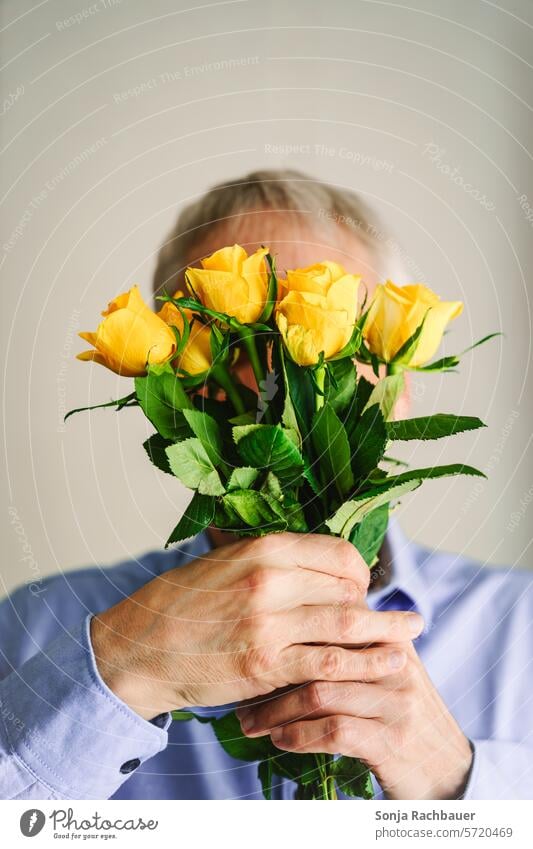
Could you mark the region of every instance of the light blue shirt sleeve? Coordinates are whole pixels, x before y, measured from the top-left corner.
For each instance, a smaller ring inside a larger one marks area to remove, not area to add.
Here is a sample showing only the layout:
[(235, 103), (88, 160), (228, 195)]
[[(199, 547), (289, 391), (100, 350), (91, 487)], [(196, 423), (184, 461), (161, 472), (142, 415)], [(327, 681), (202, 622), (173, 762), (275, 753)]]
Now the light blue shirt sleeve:
[(38, 652), (19, 668), (11, 671), (0, 683), (0, 799), (105, 799), (111, 797), (137, 766), (166, 748), (170, 716), (163, 715), (157, 724), (145, 720), (127, 707), (104, 683), (97, 669), (90, 641), (90, 616), (86, 616), (78, 626), (56, 638), (46, 650)]
[(462, 797), (465, 800), (533, 800), (533, 746), (520, 742), (505, 742), (494, 740), (472, 740), (474, 755), (472, 767), (465, 791)]

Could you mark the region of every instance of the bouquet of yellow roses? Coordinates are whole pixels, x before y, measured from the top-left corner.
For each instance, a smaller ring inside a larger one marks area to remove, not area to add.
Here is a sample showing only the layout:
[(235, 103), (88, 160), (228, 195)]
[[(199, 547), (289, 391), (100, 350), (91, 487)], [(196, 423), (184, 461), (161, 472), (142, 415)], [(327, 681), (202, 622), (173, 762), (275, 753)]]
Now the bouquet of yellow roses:
[[(389, 445), (397, 441), (435, 439), (484, 426), (478, 418), (445, 414), (400, 420), (393, 419), (394, 406), (403, 390), (405, 370), (435, 372), (452, 370), (459, 362), (457, 355), (432, 361), (448, 323), (462, 312), (462, 303), (442, 301), (425, 285), (398, 286), (387, 280), (368, 301), (360, 276), (348, 273), (338, 263), (325, 261), (278, 276), (267, 247), (248, 255), (241, 246), (222, 248), (185, 273), (186, 291), (161, 296), (162, 307), (156, 314), (144, 302), (136, 286), (111, 301), (96, 332), (79, 334), (93, 347), (77, 357), (98, 362), (135, 381), (132, 393), (100, 407), (140, 407), (155, 429), (144, 445), (152, 462), (194, 492), (191, 501), (168, 538), (167, 545), (185, 540), (212, 526), (234, 534), (255, 536), (284, 531), (338, 535), (354, 544), (370, 568), (377, 562), (392, 504), (427, 479), (460, 474), (483, 474), (461, 463), (397, 472), (398, 463), (387, 455)], [(369, 771), (355, 758), (283, 753), (267, 738), (244, 738), (234, 712), (210, 721), (221, 745), (235, 758), (257, 762), (265, 796), (270, 799), (273, 775), (296, 780), (298, 798), (336, 798), (336, 785), (352, 796), (368, 798), (373, 795)], [(254, 389), (240, 380), (243, 364), (254, 372)], [(188, 711), (174, 711), (175, 720), (190, 720), (196, 715)], [(373, 380), (357, 374), (356, 363), (366, 364)]]

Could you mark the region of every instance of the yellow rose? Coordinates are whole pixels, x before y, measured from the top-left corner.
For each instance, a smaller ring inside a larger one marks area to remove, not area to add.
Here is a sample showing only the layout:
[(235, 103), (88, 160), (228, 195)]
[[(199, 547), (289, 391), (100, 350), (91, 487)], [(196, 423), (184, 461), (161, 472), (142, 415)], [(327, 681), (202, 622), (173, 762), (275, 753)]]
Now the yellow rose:
[(123, 376), (133, 377), (146, 374), (146, 364), (162, 363), (169, 359), (176, 350), (176, 339), (170, 327), (145, 304), (137, 286), (133, 286), (128, 292), (121, 294), (108, 304), (108, 308), (102, 312), (104, 319), (98, 326), (96, 332), (80, 332), (79, 336), (94, 346), (94, 350), (85, 351), (77, 355), (77, 359), (95, 361)]
[[(190, 334), (184, 349), (180, 355), (173, 363), (191, 375), (203, 373), (211, 367), (212, 361), (210, 342), (210, 329), (196, 321), (191, 326)], [(180, 310), (170, 302), (165, 302), (157, 315), (167, 324), (176, 327), (180, 334), (183, 333), (184, 322)], [(189, 310), (183, 310), (189, 322), (193, 314)], [(174, 298), (183, 297), (183, 292), (175, 292)]]
[(369, 350), (385, 362), (390, 362), (406, 341), (410, 338), (427, 314), (423, 329), (414, 354), (408, 365), (417, 366), (425, 364), (431, 359), (439, 347), (445, 328), (450, 321), (460, 315), (463, 309), (462, 302), (443, 302), (433, 291), (421, 284), (413, 284), (400, 287), (389, 281), (377, 287), (364, 328), (364, 335)]
[(188, 267), (186, 273), (191, 287), (204, 306), (233, 317), (245, 325), (258, 320), (264, 308), (267, 296), (269, 275), (264, 257), (268, 252), (268, 248), (261, 248), (249, 256), (241, 246), (236, 244), (231, 247), (222, 248), (201, 261), (202, 268)]
[(288, 270), (286, 280), (279, 281), (281, 298), (276, 307), (276, 323), (292, 359), (299, 364), (305, 366), (316, 364), (322, 351), (326, 360), (336, 355), (349, 341), (353, 332), (358, 310), (358, 290), (361, 278), (357, 275), (349, 274), (337, 263), (326, 261), (302, 269)]

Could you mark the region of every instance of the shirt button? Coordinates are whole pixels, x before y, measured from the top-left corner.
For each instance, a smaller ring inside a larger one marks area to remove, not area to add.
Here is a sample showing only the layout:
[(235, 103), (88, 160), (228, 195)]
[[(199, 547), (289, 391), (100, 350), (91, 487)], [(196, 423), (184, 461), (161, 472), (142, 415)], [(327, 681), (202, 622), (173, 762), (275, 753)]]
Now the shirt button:
[(139, 758), (135, 758), (125, 762), (120, 768), (120, 773), (124, 774), (128, 774), (132, 772), (139, 767), (141, 762)]

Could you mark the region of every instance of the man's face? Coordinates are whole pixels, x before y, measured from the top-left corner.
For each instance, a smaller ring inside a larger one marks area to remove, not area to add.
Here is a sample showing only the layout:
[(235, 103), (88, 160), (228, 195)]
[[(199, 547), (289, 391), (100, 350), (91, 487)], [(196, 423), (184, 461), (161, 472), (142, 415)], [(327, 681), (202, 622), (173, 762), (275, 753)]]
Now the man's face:
[[(380, 278), (376, 260), (369, 249), (355, 232), (329, 222), (323, 229), (296, 226), (291, 219), (280, 224), (280, 218), (266, 214), (259, 216), (254, 215), (244, 219), (234, 231), (211, 232), (208, 244), (200, 248), (200, 256), (208, 255), (226, 244), (240, 243), (249, 254), (265, 244), (275, 258), (278, 277), (284, 277), (286, 270), (305, 267), (326, 259), (334, 261), (343, 266), (347, 272), (360, 275), (370, 298)], [(251, 367), (242, 353), (236, 368), (239, 379), (251, 389), (256, 389), (255, 381)], [(397, 404), (396, 415), (402, 418), (408, 414), (408, 399), (405, 393)], [(371, 368), (358, 364), (357, 371), (374, 383), (376, 379)]]

